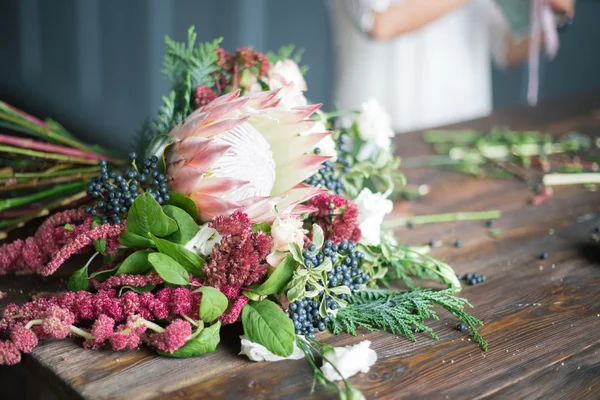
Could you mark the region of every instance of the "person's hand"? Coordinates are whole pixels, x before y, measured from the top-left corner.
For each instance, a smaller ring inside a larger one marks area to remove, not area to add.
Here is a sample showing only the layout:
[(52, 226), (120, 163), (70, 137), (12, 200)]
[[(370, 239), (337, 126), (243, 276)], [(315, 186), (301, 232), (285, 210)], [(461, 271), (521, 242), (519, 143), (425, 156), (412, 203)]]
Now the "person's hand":
[(554, 11), (561, 14), (565, 15), (567, 17), (573, 17), (574, 15), (575, 4), (575, 0), (550, 0), (550, 4)]

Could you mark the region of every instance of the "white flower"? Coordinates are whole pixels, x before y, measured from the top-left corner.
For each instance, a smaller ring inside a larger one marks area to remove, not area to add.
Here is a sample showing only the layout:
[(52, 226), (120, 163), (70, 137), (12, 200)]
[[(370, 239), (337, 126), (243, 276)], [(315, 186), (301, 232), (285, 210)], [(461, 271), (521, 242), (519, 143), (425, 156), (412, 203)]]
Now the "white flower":
[[(337, 158), (337, 151), (336, 144), (331, 135), (329, 135), (317, 143), (314, 148), (320, 148), (320, 155), (332, 157), (332, 161), (335, 161)], [(311, 129), (299, 134), (303, 136), (311, 134), (321, 133), (328, 132), (324, 124), (320, 121), (316, 121)]]
[(199, 255), (206, 256), (210, 255), (212, 251), (213, 247), (221, 242), (222, 237), (215, 229), (208, 227), (208, 224), (204, 224), (196, 234), (184, 247), (194, 253)]
[(291, 216), (284, 219), (276, 218), (271, 227), (271, 233), (274, 243), (274, 250), (285, 251), (290, 251), (289, 245), (291, 242), (298, 244), (302, 249), (304, 242), (306, 230), (302, 229), (303, 223), (300, 219), (295, 216)]
[(363, 341), (358, 344), (353, 346), (337, 347), (332, 351), (324, 354), (324, 358), (327, 360), (321, 368), (326, 378), (331, 381), (342, 379), (336, 370), (340, 372), (344, 379), (346, 379), (360, 372), (365, 373), (369, 371), (371, 366), (377, 361), (377, 355), (375, 351), (369, 348), (371, 341)]
[(278, 106), (289, 108), (307, 105), (307, 100), (303, 93), (307, 88), (306, 82), (297, 64), (289, 58), (278, 62), (272, 66), (269, 72), (269, 76), (267, 82), (271, 90), (276, 89), (281, 89), (278, 95), (281, 100)]
[(387, 198), (390, 193), (373, 193), (367, 188), (363, 188), (357, 197), (354, 201), (357, 206), (358, 212), (358, 220), (361, 232), (361, 236), (364, 241), (371, 245), (379, 245), (381, 241), (381, 227), (384, 217), (393, 210), (393, 202)]
[(381, 149), (389, 150), (391, 143), (391, 138), (395, 135), (391, 125), (391, 117), (375, 99), (372, 99), (362, 104), (361, 108), (361, 112), (356, 119), (358, 130), (361, 138), (366, 141), (375, 143)]
[(241, 342), (241, 348), (240, 355), (245, 355), (252, 361), (260, 362), (261, 361), (269, 361), (292, 360), (298, 360), (304, 358), (305, 356), (304, 352), (299, 348), (294, 341), (294, 348), (293, 352), (290, 356), (286, 357), (277, 356), (261, 345), (250, 341), (245, 334), (244, 336), (240, 336)]

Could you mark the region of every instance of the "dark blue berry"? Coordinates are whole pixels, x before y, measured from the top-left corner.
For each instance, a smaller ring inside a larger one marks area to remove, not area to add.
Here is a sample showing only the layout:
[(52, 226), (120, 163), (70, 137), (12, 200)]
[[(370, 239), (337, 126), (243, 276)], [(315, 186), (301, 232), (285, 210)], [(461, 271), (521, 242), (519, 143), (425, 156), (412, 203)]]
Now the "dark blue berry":
[(457, 330), (461, 332), (465, 331), (466, 329), (467, 331), (467, 325), (464, 323), (462, 322), (457, 325)]
[(544, 260), (548, 258), (549, 256), (550, 255), (546, 252), (542, 252), (540, 255), (540, 259)]
[(462, 241), (460, 240), (456, 240), (455, 245), (455, 247), (459, 248), (462, 247)]
[(316, 245), (312, 243), (310, 245), (309, 243), (308, 249), (310, 252), (311, 250), (311, 252), (316, 250)]

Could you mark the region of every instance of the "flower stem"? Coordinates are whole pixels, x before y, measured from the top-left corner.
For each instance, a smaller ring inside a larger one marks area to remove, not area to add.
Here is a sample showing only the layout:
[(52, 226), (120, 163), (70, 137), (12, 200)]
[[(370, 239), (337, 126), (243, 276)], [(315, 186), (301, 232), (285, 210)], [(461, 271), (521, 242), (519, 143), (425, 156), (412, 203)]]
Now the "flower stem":
[(35, 320), (30, 320), (25, 326), (26, 329), (32, 329), (30, 328), (34, 325), (39, 325), (43, 323), (43, 320), (41, 319), (37, 319)]
[(572, 185), (583, 184), (600, 184), (600, 173), (585, 173), (565, 174), (561, 174), (557, 173), (555, 174), (550, 174), (544, 175), (543, 180), (543, 184), (547, 186)]
[(12, 208), (27, 204), (56, 195), (71, 192), (85, 188), (87, 184), (86, 182), (74, 182), (61, 185), (42, 191), (21, 197), (4, 199), (0, 200), (0, 211), (6, 210)]
[(501, 214), (501, 210), (490, 210), (486, 211), (463, 212), (422, 215), (392, 219), (383, 222), (383, 226), (388, 229), (411, 224), (417, 225), (418, 224), (427, 224), (444, 222), (465, 221), (470, 221), (494, 219), (500, 218)]
[(97, 174), (89, 174), (85, 175), (79, 174), (74, 175), (58, 177), (49, 179), (35, 180), (27, 182), (12, 184), (6, 184), (0, 187), (0, 192), (5, 191), (12, 191), (27, 188), (33, 188), (55, 184), (60, 183), (64, 183), (82, 180), (86, 181), (93, 177)]
[(12, 169), (5, 171), (0, 171), (0, 179), (16, 178), (17, 180), (21, 179), (26, 179), (49, 178), (53, 177), (66, 176), (78, 174), (89, 174), (93, 173), (97, 174), (99, 171), (99, 166), (95, 166), (76, 168), (57, 169), (56, 166), (51, 168), (44, 171), (26, 172), (20, 172), (15, 173)]
[(46, 143), (31, 139), (27, 139), (23, 138), (0, 134), (0, 143), (17, 147), (45, 152), (55, 153), (92, 160), (102, 160), (111, 161), (111, 158), (91, 152), (87, 152), (63, 146)]
[(146, 325), (147, 328), (152, 330), (158, 333), (162, 333), (165, 332), (165, 329), (158, 325), (153, 322), (141, 318), (137, 320), (139, 321), (142, 320), (144, 321), (142, 323)]
[(71, 325), (70, 328), (72, 333), (76, 334), (84, 338), (84, 339), (91, 340), (95, 339), (95, 336), (94, 336), (88, 332), (85, 331), (75, 326)]
[(0, 145), (0, 152), (12, 154), (19, 154), (23, 155), (37, 158), (64, 161), (81, 164), (98, 164), (98, 159), (93, 160), (77, 157), (67, 156), (67, 155), (38, 151), (3, 145)]

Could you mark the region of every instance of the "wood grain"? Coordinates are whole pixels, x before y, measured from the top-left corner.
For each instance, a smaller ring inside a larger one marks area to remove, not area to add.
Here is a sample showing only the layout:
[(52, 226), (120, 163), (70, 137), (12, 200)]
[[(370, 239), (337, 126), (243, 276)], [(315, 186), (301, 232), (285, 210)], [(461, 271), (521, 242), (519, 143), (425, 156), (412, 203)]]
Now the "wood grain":
[[(423, 244), (434, 238), (445, 243), (432, 254), (446, 260), (460, 273), (480, 272), (489, 278), (482, 285), (464, 287), (462, 294), (474, 304), (473, 314), (485, 321), (482, 333), (489, 342), (489, 352), (483, 353), (465, 334), (455, 330), (456, 321), (446, 313), (431, 325), (441, 339), (437, 342), (422, 334), (415, 343), (388, 333), (360, 332), (359, 336), (320, 334), (319, 339), (334, 345), (346, 345), (369, 339), (380, 358), (368, 374), (361, 374), (350, 380), (371, 399), (426, 398), (545, 398), (600, 399), (600, 246), (590, 240), (591, 233), (600, 223), (600, 194), (577, 187), (560, 187), (549, 201), (535, 208), (529, 204), (532, 193), (521, 181), (479, 180), (454, 173), (424, 168), (407, 171), (409, 182), (432, 184), (431, 194), (417, 201), (398, 202), (394, 212), (398, 215), (501, 208), (503, 215), (496, 225), (503, 231), (500, 239), (491, 238), (483, 222), (461, 222), (397, 229), (398, 238), (410, 244)], [(120, 352), (84, 350), (72, 340), (46, 342), (24, 359), (24, 364), (37, 378), (46, 382), (63, 398), (110, 399), (186, 399), (190, 398), (257, 399), (336, 398), (333, 394), (319, 387), (310, 395), (312, 372), (305, 361), (297, 361), (255, 364), (238, 356), (240, 326), (224, 328), (220, 348), (214, 353), (191, 359), (163, 359), (143, 350)], [(540, 129), (558, 133), (573, 130), (594, 134), (600, 130), (600, 96), (596, 93), (543, 105), (535, 109), (516, 109), (459, 125), (483, 130), (498, 124), (507, 124), (516, 129)], [(23, 301), (32, 291), (55, 289), (65, 282), (59, 278), (22, 277), (0, 277), (0, 290), (12, 289), (6, 301)], [(399, 136), (396, 143), (400, 156), (427, 154), (431, 151), (415, 134)], [(548, 252), (550, 257), (542, 262), (539, 258), (540, 252)], [(462, 249), (452, 246), (456, 239), (462, 239)]]

